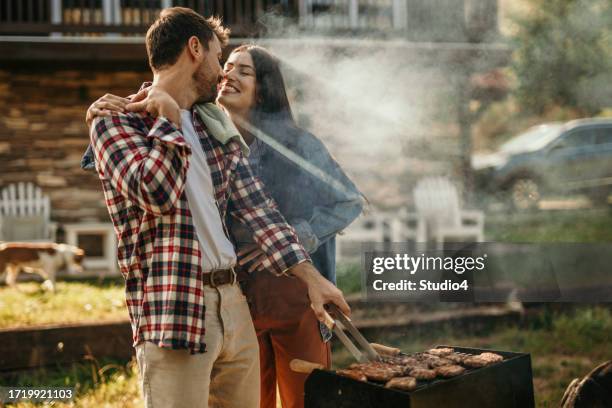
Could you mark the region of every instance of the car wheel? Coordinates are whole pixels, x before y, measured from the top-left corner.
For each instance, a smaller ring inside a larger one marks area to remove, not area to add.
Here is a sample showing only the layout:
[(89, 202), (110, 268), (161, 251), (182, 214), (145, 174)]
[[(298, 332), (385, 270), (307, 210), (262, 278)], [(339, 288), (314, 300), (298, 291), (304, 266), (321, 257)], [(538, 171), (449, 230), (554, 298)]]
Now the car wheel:
[(510, 192), (511, 194), (511, 201), (514, 208), (520, 210), (527, 210), (537, 208), (537, 205), (540, 200), (540, 188), (537, 182), (531, 178), (521, 178), (516, 180), (512, 183)]

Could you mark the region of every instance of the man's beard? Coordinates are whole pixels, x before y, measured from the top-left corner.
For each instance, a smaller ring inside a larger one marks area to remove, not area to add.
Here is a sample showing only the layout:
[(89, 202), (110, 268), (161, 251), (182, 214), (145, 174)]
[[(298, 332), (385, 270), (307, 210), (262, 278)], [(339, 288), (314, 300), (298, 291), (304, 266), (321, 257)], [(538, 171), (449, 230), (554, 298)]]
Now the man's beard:
[(202, 103), (213, 102), (216, 100), (218, 91), (217, 87), (220, 78), (207, 78), (206, 74), (200, 65), (193, 75), (193, 79), (196, 89), (198, 96), (197, 103)]

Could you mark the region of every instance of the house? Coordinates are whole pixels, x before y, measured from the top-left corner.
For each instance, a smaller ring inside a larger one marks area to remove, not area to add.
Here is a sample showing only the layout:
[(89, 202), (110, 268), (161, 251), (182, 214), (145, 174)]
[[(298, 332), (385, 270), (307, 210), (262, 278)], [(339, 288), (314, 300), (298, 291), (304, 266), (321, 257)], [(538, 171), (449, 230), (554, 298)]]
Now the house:
[[(144, 1), (129, 0), (0, 0), (0, 108), (4, 114), (0, 117), (0, 187), (19, 182), (34, 182), (51, 198), (51, 218), (60, 224), (60, 233), (64, 224), (109, 222), (108, 216), (97, 175), (80, 171), (79, 162), (88, 140), (84, 118), (87, 107), (104, 93), (130, 95), (151, 76), (147, 65), (143, 34), (162, 8), (177, 5), (190, 7), (205, 15), (220, 14), (232, 31), (232, 47), (252, 38), (259, 38), (276, 53), (289, 59), (304, 56), (306, 48), (324, 56), (353, 54), (357, 65), (361, 58), (381, 49), (400, 66), (434, 69), (433, 82), (419, 81), (396, 94), (399, 99), (414, 107), (427, 99), (413, 94), (419, 86), (425, 96), (431, 93), (431, 89), (449, 87), (458, 63), (477, 60), (493, 67), (505, 64), (509, 54), (508, 49), (491, 42), (497, 38), (497, 0), (157, 0)], [(365, 115), (327, 110), (332, 120), (310, 109), (321, 104), (315, 98), (323, 83), (315, 74), (316, 68), (308, 66), (314, 89), (302, 90), (304, 81), (294, 82), (298, 117), (329, 144), (341, 163), (353, 174), (372, 174), (356, 167), (368, 162), (360, 151), (353, 150), (358, 144), (344, 142), (341, 134), (325, 126), (334, 121), (349, 132), (362, 131), (361, 140), (379, 136), (380, 128), (364, 126), (360, 121)], [(440, 61), (450, 65), (452, 73), (438, 72)], [(405, 134), (405, 128), (388, 130), (394, 134)], [(342, 84), (345, 90), (355, 89), (352, 84)], [(344, 100), (360, 100), (337, 93)], [(399, 76), (388, 83), (388, 87), (401, 80)]]

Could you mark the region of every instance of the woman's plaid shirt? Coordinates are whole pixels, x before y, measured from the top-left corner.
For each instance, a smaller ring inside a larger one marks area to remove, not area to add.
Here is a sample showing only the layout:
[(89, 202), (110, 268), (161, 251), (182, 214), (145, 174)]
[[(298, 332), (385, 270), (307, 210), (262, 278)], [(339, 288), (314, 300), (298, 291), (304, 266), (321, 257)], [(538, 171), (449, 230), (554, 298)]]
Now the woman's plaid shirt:
[[(126, 299), (132, 326), (134, 345), (150, 340), (161, 347), (189, 349), (192, 354), (205, 351), (204, 307), (202, 273), (204, 267), (199, 244), (184, 190), (191, 149), (179, 130), (164, 117), (155, 118), (145, 113), (129, 113), (97, 118), (91, 132), (91, 140), (95, 156), (96, 169), (102, 182), (106, 202), (118, 239), (118, 256), (120, 269), (126, 281)], [(227, 211), (250, 228), (256, 241), (268, 256), (264, 266), (280, 275), (294, 265), (310, 259), (299, 243), (293, 229), (276, 209), (276, 205), (263, 191), (263, 185), (254, 177), (237, 141), (230, 141), (225, 145), (206, 134), (203, 124), (194, 112), (193, 121), (209, 164), (214, 187), (215, 199), (224, 223)]]

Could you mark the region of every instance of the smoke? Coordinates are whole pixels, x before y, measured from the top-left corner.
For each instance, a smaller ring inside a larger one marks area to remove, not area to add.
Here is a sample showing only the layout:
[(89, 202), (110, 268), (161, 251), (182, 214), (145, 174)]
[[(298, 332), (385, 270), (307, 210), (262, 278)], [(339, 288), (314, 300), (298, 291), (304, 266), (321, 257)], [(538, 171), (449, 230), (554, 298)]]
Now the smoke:
[[(453, 165), (448, 163), (448, 151), (456, 160), (459, 149), (445, 142), (450, 137), (457, 139), (455, 83), (453, 71), (457, 71), (456, 54), (472, 47), (462, 43), (460, 7), (442, 7), (433, 15), (425, 15), (441, 23), (423, 27), (429, 39), (447, 39), (445, 43), (429, 43), (417, 42), (421, 37), (409, 38), (407, 32), (394, 29), (391, 15), (375, 10), (370, 12), (370, 19), (360, 17), (357, 28), (342, 31), (343, 20), (331, 14), (346, 14), (345, 6), (337, 2), (306, 29), (274, 14), (266, 15), (261, 22), (267, 29), (267, 36), (256, 41), (281, 59), (294, 112), (299, 124), (319, 137), (367, 195), (390, 206), (406, 204), (400, 196), (405, 192), (406, 176), (417, 178), (432, 170), (448, 174), (454, 171)], [(328, 22), (342, 29), (332, 36)], [(417, 144), (425, 145), (425, 149), (414, 149)], [(439, 152), (432, 161), (431, 150)], [(411, 6), (426, 7), (417, 2)], [(438, 149), (436, 143), (446, 144)]]
[(301, 97), (295, 102), (297, 114), (308, 118), (315, 132), (339, 138), (341, 142), (365, 152), (379, 153), (386, 150), (397, 151), (398, 143), (413, 133), (416, 125), (423, 121), (423, 108), (418, 102), (424, 98), (418, 87), (426, 73), (412, 72), (390, 51), (372, 45), (360, 49), (360, 44), (353, 43), (343, 50), (328, 45), (311, 45), (308, 49), (278, 44), (270, 44), (271, 51), (279, 56), (294, 75), (303, 79), (297, 86)]
[(298, 124), (312, 132), (324, 142), (340, 163), (354, 178), (367, 196), (386, 205), (405, 204), (400, 197), (402, 179), (413, 167), (422, 165), (420, 152), (407, 151), (406, 146), (412, 140), (426, 140), (432, 136), (432, 119), (440, 110), (440, 92), (449, 92), (450, 85), (440, 67), (417, 65), (411, 55), (416, 53), (396, 43), (373, 40), (302, 41), (297, 40), (264, 40), (259, 42), (281, 59)]

